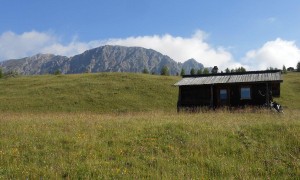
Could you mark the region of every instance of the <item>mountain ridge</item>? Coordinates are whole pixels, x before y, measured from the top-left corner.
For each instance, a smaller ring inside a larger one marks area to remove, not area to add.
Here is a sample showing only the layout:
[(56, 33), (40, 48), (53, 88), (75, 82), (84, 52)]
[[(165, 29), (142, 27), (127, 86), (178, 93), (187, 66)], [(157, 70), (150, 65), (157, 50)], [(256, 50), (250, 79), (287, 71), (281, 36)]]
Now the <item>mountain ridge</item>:
[(51, 54), (37, 54), (33, 56), (19, 59), (13, 59), (0, 62), (0, 66), (5, 71), (14, 71), (20, 74), (24, 75), (47, 74), (51, 74), (58, 70), (64, 74), (74, 74), (88, 72), (94, 73), (97, 72), (132, 72), (136, 73), (141, 72), (145, 69), (154, 74), (159, 74), (163, 66), (167, 66), (171, 75), (179, 74), (182, 68), (184, 68), (186, 72), (190, 72), (191, 68), (197, 69), (204, 68), (203, 64), (199, 63), (194, 59), (190, 59), (183, 63), (179, 63), (168, 56), (152, 49), (148, 49), (141, 47), (130, 47), (106, 45), (87, 50), (80, 54), (69, 57)]

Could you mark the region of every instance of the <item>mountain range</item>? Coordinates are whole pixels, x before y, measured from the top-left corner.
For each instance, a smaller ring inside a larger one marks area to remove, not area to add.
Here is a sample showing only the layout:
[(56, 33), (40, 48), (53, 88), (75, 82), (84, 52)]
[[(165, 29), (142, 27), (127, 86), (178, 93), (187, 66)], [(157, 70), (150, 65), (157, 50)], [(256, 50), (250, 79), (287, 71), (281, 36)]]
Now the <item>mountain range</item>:
[(23, 75), (50, 74), (54, 73), (55, 71), (59, 71), (64, 74), (71, 74), (89, 72), (93, 73), (96, 72), (141, 72), (145, 69), (154, 74), (160, 74), (161, 69), (165, 66), (167, 66), (171, 75), (179, 74), (182, 68), (188, 73), (192, 68), (196, 69), (200, 69), (204, 68), (203, 64), (199, 63), (194, 59), (190, 59), (182, 63), (178, 63), (169, 57), (154, 50), (140, 47), (130, 47), (106, 45), (100, 47), (88, 50), (80, 54), (71, 57), (49, 54), (39, 54), (29, 57), (18, 59), (13, 59), (0, 62), (0, 66), (5, 72), (9, 71), (13, 71)]

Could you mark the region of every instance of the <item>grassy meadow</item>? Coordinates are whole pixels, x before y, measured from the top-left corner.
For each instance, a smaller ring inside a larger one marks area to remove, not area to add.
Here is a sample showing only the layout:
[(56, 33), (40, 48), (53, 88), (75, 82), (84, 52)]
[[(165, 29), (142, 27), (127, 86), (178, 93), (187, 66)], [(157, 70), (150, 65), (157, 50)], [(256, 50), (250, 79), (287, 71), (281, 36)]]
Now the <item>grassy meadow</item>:
[(285, 108), (285, 114), (279, 114), (266, 110), (259, 110), (247, 109), (241, 112), (229, 112), (225, 110), (210, 111), (201, 113), (176, 113), (177, 89), (172, 86), (180, 77), (166, 77), (136, 74), (108, 73), (101, 74), (27, 76), (0, 80), (0, 179), (36, 179), (40, 178), (55, 179), (158, 179), (218, 179), (222, 178), (231, 179), (299, 179), (300, 172), (300, 101), (298, 96), (300, 92), (300, 74), (292, 73), (285, 75), (281, 90), (281, 98), (277, 99)]
[(23, 76), (15, 78), (4, 79), (0, 79), (0, 112), (95, 112), (100, 113), (137, 112), (141, 112), (157, 110), (164, 110), (168, 111), (176, 109), (177, 98), (178, 94), (178, 88), (172, 86), (180, 77), (168, 76), (157, 76), (140, 74), (124, 73), (98, 73), (96, 74), (84, 74), (62, 75)]

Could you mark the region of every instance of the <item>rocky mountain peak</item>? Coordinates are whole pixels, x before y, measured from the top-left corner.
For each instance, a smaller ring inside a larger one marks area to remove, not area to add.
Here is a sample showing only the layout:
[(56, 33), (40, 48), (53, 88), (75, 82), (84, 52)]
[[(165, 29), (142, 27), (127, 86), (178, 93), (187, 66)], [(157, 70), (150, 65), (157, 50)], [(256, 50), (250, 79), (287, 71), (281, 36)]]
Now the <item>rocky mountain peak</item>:
[(140, 47), (130, 47), (120, 46), (106, 45), (88, 50), (81, 54), (70, 57), (61, 56), (50, 54), (38, 54), (33, 56), (15, 60), (8, 60), (0, 63), (0, 66), (6, 71), (16, 71), (22, 74), (28, 75), (31, 74), (45, 74), (52, 73), (58, 70), (65, 74), (81, 73), (88, 72), (130, 72), (141, 73), (145, 68), (151, 73), (160, 74), (161, 69), (165, 66), (167, 66), (171, 75), (177, 75), (183, 67), (188, 73), (191, 68), (198, 69), (203, 68), (203, 65), (194, 59), (190, 59), (182, 64), (175, 61), (168, 56), (160, 53), (152, 49), (148, 49)]
[(203, 64), (199, 63), (199, 62), (192, 58), (186, 61), (182, 64), (182, 68), (186, 70), (185, 71), (188, 75), (193, 67), (195, 70), (202, 69), (204, 68)]

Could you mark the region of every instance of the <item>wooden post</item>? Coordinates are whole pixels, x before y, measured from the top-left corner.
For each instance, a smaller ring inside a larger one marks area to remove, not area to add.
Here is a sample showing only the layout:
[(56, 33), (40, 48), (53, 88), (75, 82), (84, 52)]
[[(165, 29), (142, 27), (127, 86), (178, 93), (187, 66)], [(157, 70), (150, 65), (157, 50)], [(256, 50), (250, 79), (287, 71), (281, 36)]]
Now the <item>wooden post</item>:
[(268, 108), (270, 106), (270, 102), (269, 91), (269, 86), (267, 82), (266, 84), (266, 101)]
[(178, 98), (177, 107), (177, 112), (180, 112), (181, 104), (181, 87), (179, 86)]
[(214, 99), (213, 92), (213, 85), (211, 85), (211, 100), (210, 104), (211, 108), (214, 108), (213, 97)]

